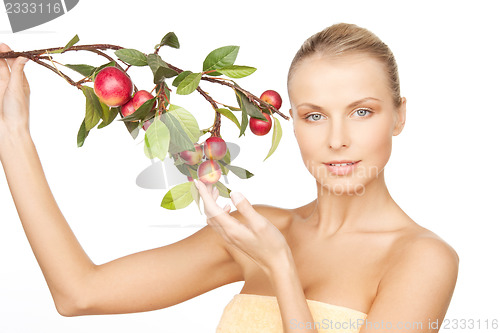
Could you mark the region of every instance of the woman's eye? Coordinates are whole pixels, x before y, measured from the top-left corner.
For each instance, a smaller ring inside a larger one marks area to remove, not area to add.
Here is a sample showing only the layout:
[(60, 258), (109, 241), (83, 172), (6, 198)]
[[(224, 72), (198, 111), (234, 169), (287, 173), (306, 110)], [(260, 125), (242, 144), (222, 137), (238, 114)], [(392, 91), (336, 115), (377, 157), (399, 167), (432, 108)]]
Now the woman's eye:
[(359, 109), (354, 112), (358, 114), (358, 115), (362, 117), (366, 117), (369, 114), (373, 113), (372, 111), (365, 109)]
[(311, 114), (304, 118), (307, 119), (312, 119), (312, 122), (316, 122), (316, 121), (321, 119), (322, 116), (323, 115), (315, 113), (317, 114)]

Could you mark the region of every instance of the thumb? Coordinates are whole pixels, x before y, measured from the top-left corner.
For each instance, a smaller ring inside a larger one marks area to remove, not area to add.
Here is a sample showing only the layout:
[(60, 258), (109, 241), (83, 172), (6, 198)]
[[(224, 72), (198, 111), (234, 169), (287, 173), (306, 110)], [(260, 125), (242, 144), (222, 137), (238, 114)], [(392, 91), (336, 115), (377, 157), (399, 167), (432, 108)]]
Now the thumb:
[(18, 85), (22, 85), (23, 79), (23, 72), (25, 65), (29, 60), (29, 58), (22, 57), (18, 57), (14, 62), (11, 69), (11, 78), (10, 80), (14, 86)]

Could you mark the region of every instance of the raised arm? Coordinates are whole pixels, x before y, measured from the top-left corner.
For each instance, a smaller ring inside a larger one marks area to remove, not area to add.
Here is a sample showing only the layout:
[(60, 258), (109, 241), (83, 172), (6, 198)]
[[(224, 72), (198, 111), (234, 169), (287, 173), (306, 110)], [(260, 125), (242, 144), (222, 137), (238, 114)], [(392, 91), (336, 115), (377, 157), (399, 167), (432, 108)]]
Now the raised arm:
[[(100, 265), (95, 265), (83, 250), (57, 205), (46, 179), (34, 144), (29, 133), (29, 86), (23, 71), (24, 65), (21, 58), (15, 60), (0, 60), (0, 158), (13, 199), (28, 240), (45, 278), (59, 313), (65, 316), (141, 312), (163, 308), (179, 303), (222, 285), (241, 280), (241, 269), (226, 249), (220, 236), (208, 226), (185, 239), (170, 245), (137, 253)], [(6, 45), (0, 45), (0, 51), (10, 51)]]

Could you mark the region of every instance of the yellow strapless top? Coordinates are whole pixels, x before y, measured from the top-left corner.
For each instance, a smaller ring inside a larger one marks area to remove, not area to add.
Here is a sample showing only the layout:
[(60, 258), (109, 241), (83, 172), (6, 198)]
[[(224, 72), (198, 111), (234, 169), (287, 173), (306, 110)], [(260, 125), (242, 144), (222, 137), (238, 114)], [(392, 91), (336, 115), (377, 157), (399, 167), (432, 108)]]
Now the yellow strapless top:
[[(216, 331), (218, 333), (283, 333), (283, 324), (276, 296), (245, 294), (236, 294), (230, 302), (225, 307)], [(327, 333), (338, 332), (349, 333), (359, 332), (367, 316), (365, 313), (345, 307), (312, 300), (307, 300), (308, 305), (315, 323), (308, 323), (296, 321), (291, 321), (289, 324), (291, 328), (303, 328), (315, 326), (319, 333)]]

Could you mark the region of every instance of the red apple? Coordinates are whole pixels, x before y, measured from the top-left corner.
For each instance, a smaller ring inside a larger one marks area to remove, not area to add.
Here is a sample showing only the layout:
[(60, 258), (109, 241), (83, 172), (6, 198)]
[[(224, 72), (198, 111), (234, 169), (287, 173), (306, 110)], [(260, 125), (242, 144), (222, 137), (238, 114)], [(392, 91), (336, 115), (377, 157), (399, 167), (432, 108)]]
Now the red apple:
[(132, 82), (129, 76), (124, 72), (116, 67), (104, 67), (96, 76), (94, 82), (94, 92), (103, 103), (111, 107), (115, 107), (123, 105), (131, 99), (133, 88)]
[(220, 179), (221, 175), (222, 174), (221, 169), (217, 161), (213, 160), (206, 160), (200, 164), (197, 171), (198, 179), (206, 184), (215, 184)]
[(226, 143), (225, 142), (222, 138), (213, 136), (213, 137), (208, 138), (204, 143), (204, 153), (207, 158), (211, 160), (221, 160), (226, 155), (227, 147)]
[(124, 117), (128, 116), (136, 111), (136, 110), (133, 106), (133, 104), (132, 99), (128, 101), (128, 102), (121, 106), (121, 112)]
[(263, 120), (256, 118), (250, 117), (249, 126), (251, 130), (255, 135), (262, 136), (268, 133), (272, 127), (272, 120), (270, 115), (264, 112), (263, 113), (263, 114), (268, 121), (267, 122)]
[[(141, 90), (136, 93), (135, 94), (132, 99), (135, 110), (139, 109), (140, 106), (145, 102), (155, 97), (149, 93), (149, 92), (145, 90)], [(156, 105), (156, 100), (153, 104), (152, 108), (154, 108)]]
[(281, 97), (276, 91), (272, 90), (267, 90), (260, 95), (260, 99), (272, 105), (277, 109), (279, 110), (282, 104), (282, 99)]
[(194, 144), (195, 148), (195, 151), (187, 150), (180, 152), (180, 156), (186, 161), (186, 164), (191, 165), (195, 165), (200, 162), (203, 156), (203, 149), (202, 145), (201, 145), (197, 143)]

